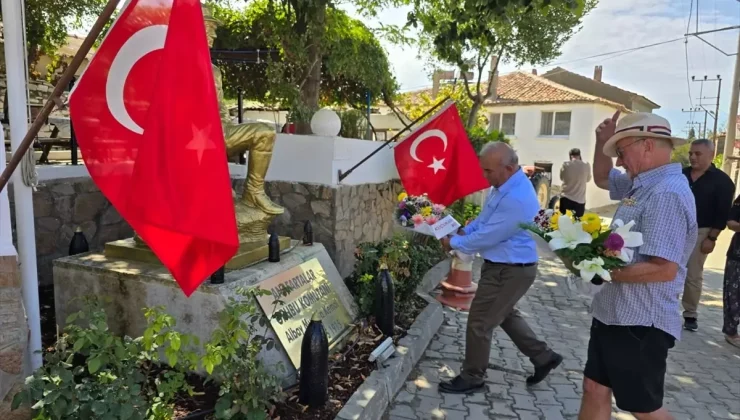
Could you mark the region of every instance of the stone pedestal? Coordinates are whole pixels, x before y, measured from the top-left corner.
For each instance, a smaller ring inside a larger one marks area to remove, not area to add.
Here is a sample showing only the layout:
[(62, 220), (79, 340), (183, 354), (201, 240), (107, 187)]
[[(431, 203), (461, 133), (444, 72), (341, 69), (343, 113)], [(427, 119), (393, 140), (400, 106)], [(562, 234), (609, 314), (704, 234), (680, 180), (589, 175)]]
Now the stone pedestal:
[[(354, 320), (357, 312), (355, 303), (323, 245), (316, 242), (313, 246), (302, 246), (293, 241), (295, 248), (281, 255), (281, 261), (277, 263), (264, 262), (239, 270), (227, 271), (224, 284), (214, 285), (206, 282), (187, 299), (168, 271), (159, 264), (111, 258), (101, 253), (87, 253), (54, 260), (55, 303), (56, 317), (61, 329), (68, 315), (80, 309), (79, 302), (73, 299), (83, 296), (94, 295), (110, 298), (110, 302), (106, 303), (109, 326), (114, 333), (137, 337), (143, 333), (147, 323), (141, 310), (146, 307), (164, 306), (167, 313), (173, 316), (177, 322), (176, 330), (195, 335), (203, 342), (207, 342), (218, 325), (218, 315), (229, 297), (235, 297), (238, 288), (259, 286), (261, 282), (314, 258), (318, 259), (339, 299)], [(285, 372), (274, 369), (273, 373), (282, 376), (284, 385), (296, 384), (296, 373), (287, 354), (276, 338), (276, 346), (270, 351), (263, 350), (261, 356), (267, 366), (273, 368), (276, 362), (282, 362)], [(267, 336), (275, 336), (271, 330)]]
[(24, 382), (25, 360), (25, 354), (28, 343), (28, 328), (22, 298), (20, 273), (16, 256), (0, 256), (0, 418), (5, 420), (30, 419), (32, 413), (27, 408), (11, 412), (10, 405), (15, 394), (21, 390)]

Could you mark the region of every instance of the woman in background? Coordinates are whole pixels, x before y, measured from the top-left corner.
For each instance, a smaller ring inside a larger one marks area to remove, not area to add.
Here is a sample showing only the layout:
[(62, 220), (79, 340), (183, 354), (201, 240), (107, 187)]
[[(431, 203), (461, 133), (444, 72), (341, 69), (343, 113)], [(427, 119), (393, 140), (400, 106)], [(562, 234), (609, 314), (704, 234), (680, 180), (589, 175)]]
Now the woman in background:
[(723, 296), (723, 317), (724, 321), (722, 330), (725, 336), (727, 342), (736, 347), (740, 348), (740, 336), (738, 333), (738, 326), (740, 323), (740, 195), (734, 202), (731, 210), (727, 227), (735, 233), (728, 248), (724, 275)]

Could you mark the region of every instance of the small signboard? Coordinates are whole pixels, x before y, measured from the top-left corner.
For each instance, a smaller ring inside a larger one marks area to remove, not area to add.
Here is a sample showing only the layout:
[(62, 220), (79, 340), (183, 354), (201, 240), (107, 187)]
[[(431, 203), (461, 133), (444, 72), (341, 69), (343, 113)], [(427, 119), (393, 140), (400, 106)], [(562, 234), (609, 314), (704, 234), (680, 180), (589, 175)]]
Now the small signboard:
[[(259, 287), (272, 293), (258, 297), (258, 302), (269, 319), (274, 331), (296, 369), (300, 367), (301, 344), (304, 333), (314, 313), (318, 312), (318, 316), (322, 321), (328, 337), (330, 347), (336, 344), (350, 328), (352, 320), (347, 310), (342, 303), (318, 260), (314, 258), (260, 283)], [(276, 300), (283, 302), (276, 306)]]

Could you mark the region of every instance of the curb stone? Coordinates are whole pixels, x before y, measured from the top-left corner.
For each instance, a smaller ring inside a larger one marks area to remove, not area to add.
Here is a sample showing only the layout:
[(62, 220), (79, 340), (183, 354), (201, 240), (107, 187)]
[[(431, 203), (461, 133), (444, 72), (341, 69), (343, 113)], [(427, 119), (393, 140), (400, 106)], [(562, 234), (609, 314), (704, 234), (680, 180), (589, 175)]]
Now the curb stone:
[[(418, 316), (407, 332), (406, 336), (400, 339), (396, 348), (396, 354), (384, 364), (383, 368), (373, 371), (362, 384), (353, 394), (337, 415), (334, 420), (377, 420), (381, 419), (393, 398), (400, 390), (414, 367), (441, 326), (444, 319), (444, 312), (441, 304), (427, 294), (448, 274), (450, 261), (446, 260), (439, 263), (427, 272), (417, 290), (417, 294), (427, 301), (428, 305)], [(445, 263), (448, 269), (444, 271)]]

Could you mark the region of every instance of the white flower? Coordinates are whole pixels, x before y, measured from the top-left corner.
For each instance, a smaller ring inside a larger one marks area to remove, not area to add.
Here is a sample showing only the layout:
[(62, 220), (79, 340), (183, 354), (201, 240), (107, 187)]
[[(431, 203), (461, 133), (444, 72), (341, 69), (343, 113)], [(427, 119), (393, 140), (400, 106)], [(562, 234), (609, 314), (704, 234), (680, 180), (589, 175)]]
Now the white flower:
[(604, 262), (602, 258), (598, 257), (596, 258), (582, 261), (573, 265), (573, 269), (574, 268), (580, 271), (580, 277), (586, 281), (590, 281), (597, 275), (603, 279), (603, 280), (610, 281), (611, 279), (609, 272), (603, 268)]
[(574, 249), (580, 244), (590, 244), (593, 239), (591, 235), (584, 231), (580, 222), (575, 223), (568, 217), (563, 216), (558, 219), (558, 230), (545, 234), (550, 237), (549, 246), (554, 251), (567, 248)]
[(619, 258), (626, 263), (629, 263), (632, 259), (634, 252), (631, 248), (638, 247), (643, 245), (643, 240), (642, 233), (638, 232), (631, 232), (630, 230), (635, 224), (634, 220), (626, 224), (620, 219), (613, 220), (613, 226), (617, 226), (611, 232), (620, 236), (624, 242), (624, 246), (620, 253)]

